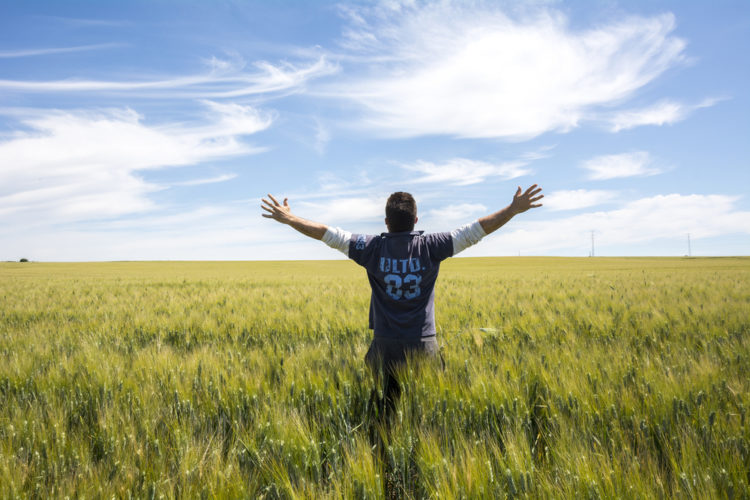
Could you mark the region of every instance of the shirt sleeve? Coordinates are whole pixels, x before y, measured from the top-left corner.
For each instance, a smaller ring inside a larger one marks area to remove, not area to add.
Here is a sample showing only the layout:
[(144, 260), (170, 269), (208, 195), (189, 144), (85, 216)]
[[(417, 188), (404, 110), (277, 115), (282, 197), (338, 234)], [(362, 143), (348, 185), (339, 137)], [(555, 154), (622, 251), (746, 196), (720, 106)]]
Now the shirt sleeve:
[(467, 224), (459, 228), (454, 230), (450, 233), (452, 238), (453, 246), (453, 255), (455, 255), (469, 247), (479, 242), (486, 234), (479, 221), (475, 221), (475, 222)]
[(348, 257), (349, 257), (349, 244), (353, 234), (338, 227), (328, 227), (322, 239), (323, 242), (330, 247), (338, 250)]
[(373, 264), (373, 259), (377, 259), (376, 253), (379, 246), (380, 238), (373, 235), (359, 234), (350, 234), (348, 242), (348, 257), (360, 265), (367, 268), (368, 266)]

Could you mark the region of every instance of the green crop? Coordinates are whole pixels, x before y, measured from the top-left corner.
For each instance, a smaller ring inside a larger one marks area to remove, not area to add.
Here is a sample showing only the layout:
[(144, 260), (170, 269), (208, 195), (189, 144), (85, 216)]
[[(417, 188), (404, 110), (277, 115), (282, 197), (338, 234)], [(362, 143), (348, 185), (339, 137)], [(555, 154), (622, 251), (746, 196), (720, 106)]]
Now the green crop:
[[(430, 363), (404, 368), (404, 391), (390, 430), (379, 427), (370, 416), (373, 381), (363, 361), (371, 336), (367, 323), (370, 291), (364, 271), (350, 262), (307, 262), (0, 264), (0, 497), (233, 498), (384, 498), (425, 498), (750, 498), (750, 428), (745, 403), (750, 400), (750, 259), (626, 259), (490, 258), (446, 260), (436, 287), (436, 317), (445, 370)], [(386, 444), (381, 454), (373, 451), (371, 437), (378, 432)]]

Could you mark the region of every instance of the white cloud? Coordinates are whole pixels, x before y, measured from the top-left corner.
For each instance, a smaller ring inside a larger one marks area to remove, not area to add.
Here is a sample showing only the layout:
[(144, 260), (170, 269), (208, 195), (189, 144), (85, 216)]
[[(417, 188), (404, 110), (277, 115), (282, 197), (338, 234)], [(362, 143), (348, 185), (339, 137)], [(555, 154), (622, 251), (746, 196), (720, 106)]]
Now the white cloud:
[(203, 100), (202, 103), (212, 112), (213, 122), (206, 126), (193, 129), (192, 136), (199, 141), (203, 141), (220, 137), (231, 136), (250, 135), (266, 129), (270, 126), (275, 117), (275, 113), (263, 112), (251, 106), (242, 105), (231, 103), (222, 103)]
[(329, 90), (329, 94), (355, 100), (365, 109), (364, 124), (394, 136), (414, 136), (426, 134), (447, 134), (462, 137), (530, 138), (548, 131), (564, 131), (574, 127), (583, 119), (594, 117), (596, 107), (620, 102), (682, 60), (685, 43), (673, 35), (674, 17), (670, 14), (647, 18), (630, 17), (587, 31), (574, 30), (561, 12), (543, 8), (535, 9), (535, 14), (513, 18), (503, 13), (496, 4), (479, 2), (470, 5), (447, 1), (398, 5), (398, 9), (361, 10), (345, 34), (344, 47), (366, 67), (367, 75), (344, 81)]
[(328, 143), (331, 139), (331, 135), (330, 131), (321, 121), (316, 119), (315, 122), (315, 134), (314, 149), (321, 155), (325, 153), (326, 147)]
[(324, 202), (301, 201), (295, 204), (301, 207), (297, 210), (292, 206), (293, 211), (302, 215), (306, 218), (332, 225), (342, 223), (363, 221), (368, 222), (384, 220), (386, 198), (363, 197), (350, 197), (334, 198)]
[(595, 157), (583, 163), (582, 168), (589, 170), (589, 179), (596, 180), (606, 180), (615, 178), (619, 178), (639, 176), (647, 176), (659, 174), (662, 171), (648, 166), (653, 162), (650, 156), (647, 152), (639, 151), (641, 152), (626, 153), (610, 155), (606, 155)]
[(190, 180), (173, 183), (170, 185), (175, 186), (193, 186), (209, 184), (224, 182), (235, 178), (238, 176), (235, 174), (225, 174), (209, 178), (197, 179)]
[(616, 246), (624, 247), (669, 239), (683, 241), (688, 233), (695, 239), (735, 234), (750, 234), (750, 212), (736, 209), (737, 197), (724, 195), (691, 195), (667, 194), (632, 201), (615, 210), (586, 213), (562, 219), (528, 221), (519, 216), (487, 241), (468, 251), (466, 255), (503, 255), (514, 254), (521, 249), (525, 254), (532, 253), (539, 254), (568, 249), (579, 249), (580, 255), (585, 255), (590, 248), (591, 230), (595, 233), (597, 247)]
[(112, 231), (139, 231), (145, 234), (151, 231), (180, 231), (189, 225), (191, 230), (195, 228), (222, 227), (236, 225), (239, 221), (238, 210), (234, 207), (228, 206), (202, 206), (194, 208), (182, 208), (178, 211), (170, 210), (163, 210), (156, 213), (136, 214), (116, 220), (92, 221), (86, 224), (86, 228), (96, 232), (104, 233)]
[(543, 205), (546, 209), (554, 211), (575, 210), (595, 206), (612, 200), (618, 194), (612, 191), (579, 189), (577, 190), (566, 190), (554, 191), (544, 196)]
[(12, 58), (29, 57), (60, 54), (65, 53), (87, 51), (114, 48), (123, 46), (122, 44), (110, 43), (103, 44), (95, 44), (78, 46), (62, 47), (54, 47), (30, 49), (24, 49), (0, 51), (0, 58)]
[(440, 164), (424, 161), (418, 161), (413, 163), (400, 165), (403, 169), (424, 174), (411, 182), (424, 183), (441, 183), (460, 186), (480, 183), (490, 178), (511, 179), (528, 174), (530, 170), (523, 168), (527, 163), (523, 161), (515, 161), (498, 164), (493, 164), (481, 161), (459, 158), (455, 158)]
[(663, 100), (649, 107), (635, 110), (628, 110), (617, 112), (610, 118), (611, 130), (614, 132), (625, 130), (645, 125), (655, 125), (659, 126), (667, 124), (673, 124), (683, 120), (694, 111), (700, 108), (710, 107), (719, 102), (719, 99), (707, 99), (696, 105), (687, 105), (670, 100)]
[(85, 225), (60, 226), (52, 224), (40, 229), (10, 232), (7, 227), (0, 225), (1, 259), (16, 259), (26, 257), (33, 260), (54, 261), (150, 260), (194, 260), (306, 258), (310, 255), (321, 258), (335, 258), (341, 255), (316, 242), (315, 248), (306, 249), (303, 236), (290, 231), (288, 227), (262, 219), (259, 212), (249, 205), (239, 206), (226, 205), (201, 207), (173, 213), (139, 214), (113, 221), (89, 223)]
[(735, 207), (738, 197), (722, 195), (690, 195), (668, 194), (632, 201), (615, 210), (586, 213), (562, 219), (525, 221), (520, 215), (489, 240), (467, 251), (467, 255), (513, 255), (520, 250), (525, 254), (548, 254), (572, 249), (580, 255), (586, 255), (591, 247), (591, 230), (595, 233), (597, 247), (617, 246), (624, 249), (629, 245), (647, 245), (651, 243), (657, 246), (658, 242), (668, 239), (684, 241), (687, 232), (695, 239), (736, 234), (750, 234), (750, 212), (739, 210)]
[(220, 58), (213, 56), (209, 59), (204, 59), (203, 62), (214, 74), (230, 74), (233, 72), (240, 72), (246, 65), (245, 60), (237, 53), (233, 53), (228, 56), (230, 57)]
[(424, 216), (424, 220), (420, 219), (420, 224), (425, 223), (428, 228), (443, 231), (449, 230), (461, 223), (470, 222), (470, 218), (475, 220), (478, 216), (488, 215), (489, 211), (485, 205), (477, 203), (463, 203), (450, 205), (437, 209), (432, 209), (427, 211)]
[(309, 79), (337, 72), (337, 67), (322, 57), (309, 65), (296, 65), (289, 63), (276, 65), (263, 61), (254, 63), (256, 73), (241, 72), (242, 66), (230, 61), (211, 60), (208, 73), (185, 76), (168, 77), (160, 80), (140, 81), (107, 81), (67, 78), (62, 80), (40, 81), (0, 80), (0, 90), (24, 92), (100, 92), (135, 93), (142, 97), (154, 97), (162, 99), (189, 98), (199, 98), (214, 99), (256, 95), (283, 91), (288, 92), (300, 89)]
[(134, 23), (121, 19), (115, 20), (103, 19), (81, 18), (57, 16), (44, 16), (47, 18), (75, 28), (96, 26), (94, 27), (115, 27), (130, 26)]
[[(12, 259), (93, 261), (97, 260), (292, 259), (323, 259), (342, 258), (341, 254), (282, 225), (261, 217), (258, 203), (205, 207), (184, 212), (136, 215), (121, 220), (87, 224), (85, 228), (74, 229), (50, 225), (43, 230), (19, 231), (0, 224), (0, 260)], [(736, 234), (750, 235), (750, 212), (737, 209), (738, 197), (722, 195), (691, 195), (669, 194), (634, 200), (614, 210), (586, 213), (560, 219), (542, 220), (526, 219), (526, 214), (520, 215), (482, 242), (466, 251), (465, 256), (498, 255), (570, 253), (585, 256), (590, 249), (591, 230), (595, 232), (597, 249), (616, 247), (627, 250), (630, 244), (645, 248), (667, 240), (679, 241), (681, 248), (688, 232), (695, 243), (705, 238)], [(331, 223), (325, 216), (354, 219), (348, 212), (362, 204), (360, 198), (315, 205), (316, 213), (306, 211), (313, 205), (293, 204), (293, 209), (304, 216)], [(372, 223), (358, 223), (354, 230), (375, 233), (385, 230), (382, 221), (384, 200), (370, 200), (370, 208), (361, 209), (357, 217), (375, 217)], [(437, 230), (451, 230), (457, 223), (468, 222), (463, 216), (447, 220), (434, 220), (440, 211), (425, 212)], [(471, 218), (485, 211), (480, 204), (458, 204), (445, 209)], [(543, 214), (541, 207), (534, 214)]]
[(271, 126), (272, 118), (248, 106), (221, 104), (207, 102), (209, 126), (168, 125), (152, 126), (144, 124), (141, 116), (128, 109), (89, 112), (55, 111), (38, 113), (22, 122), (30, 131), (16, 133), (0, 145), (0, 220), (34, 223), (92, 219), (122, 215), (152, 209), (155, 205), (148, 195), (162, 187), (145, 182), (137, 173), (144, 170), (198, 164), (203, 161), (263, 151), (243, 142), (240, 138)]

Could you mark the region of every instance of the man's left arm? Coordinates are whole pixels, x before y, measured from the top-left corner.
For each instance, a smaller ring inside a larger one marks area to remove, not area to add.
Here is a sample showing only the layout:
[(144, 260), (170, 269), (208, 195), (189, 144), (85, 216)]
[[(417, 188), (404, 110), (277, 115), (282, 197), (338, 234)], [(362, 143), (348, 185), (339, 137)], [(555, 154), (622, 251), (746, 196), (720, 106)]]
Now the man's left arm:
[(451, 236), (453, 244), (453, 256), (467, 248), (477, 243), (485, 236), (495, 231), (504, 225), (516, 215), (525, 212), (530, 209), (542, 206), (539, 202), (544, 196), (540, 194), (542, 190), (536, 183), (523, 192), (519, 186), (510, 205), (494, 213), (479, 219), (473, 223), (465, 225), (451, 232)]
[(494, 213), (479, 219), (478, 221), (486, 234), (490, 234), (504, 225), (516, 215), (523, 213), (532, 208), (542, 207), (542, 205), (539, 201), (545, 196), (541, 194), (542, 189), (536, 184), (534, 184), (523, 192), (519, 185), (518, 188), (510, 205)]

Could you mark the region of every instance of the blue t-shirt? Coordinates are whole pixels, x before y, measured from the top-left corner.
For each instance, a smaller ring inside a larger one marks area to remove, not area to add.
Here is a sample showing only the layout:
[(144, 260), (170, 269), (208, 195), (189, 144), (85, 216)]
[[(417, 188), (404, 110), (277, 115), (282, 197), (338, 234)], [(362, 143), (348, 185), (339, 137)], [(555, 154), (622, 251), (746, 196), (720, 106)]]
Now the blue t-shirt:
[(353, 234), (349, 243), (348, 256), (366, 269), (372, 291), (370, 309), (370, 325), (375, 337), (406, 340), (415, 340), (436, 335), (434, 316), (434, 287), (438, 274), (440, 262), (453, 255), (454, 248), (451, 233), (437, 233), (425, 234), (421, 231), (384, 233), (378, 236), (373, 235)]

